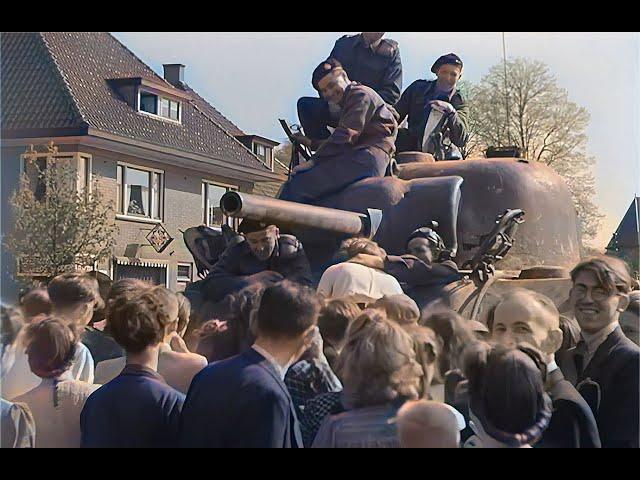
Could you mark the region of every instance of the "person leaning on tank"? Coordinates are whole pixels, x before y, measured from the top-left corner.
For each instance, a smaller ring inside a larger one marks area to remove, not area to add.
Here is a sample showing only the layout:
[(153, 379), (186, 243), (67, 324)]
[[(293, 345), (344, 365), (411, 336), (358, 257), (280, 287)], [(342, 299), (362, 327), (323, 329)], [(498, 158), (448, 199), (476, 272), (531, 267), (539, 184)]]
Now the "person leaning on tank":
[(312, 76), (312, 84), (329, 102), (339, 104), (341, 108), (341, 115), (336, 129), (327, 140), (313, 139), (297, 133), (296, 138), (304, 145), (315, 151), (310, 160), (295, 167), (291, 172), (291, 178), (284, 184), (279, 196), (280, 199), (302, 203), (312, 204), (327, 196), (331, 195), (360, 180), (371, 177), (384, 177), (395, 148), (394, 144), (397, 131), (397, 124), (394, 114), (381, 97), (372, 89), (356, 82), (352, 82), (338, 60), (329, 58), (315, 69)]
[[(384, 32), (363, 32), (357, 35), (346, 35), (337, 40), (328, 58), (334, 58), (340, 62), (350, 79), (369, 87), (376, 91), (387, 104), (393, 106), (399, 100), (402, 89), (402, 66), (398, 44), (392, 39), (383, 39)], [(337, 127), (340, 117), (340, 106), (335, 103), (330, 103), (328, 99), (309, 97), (303, 97), (298, 100), (297, 107), (299, 119), (305, 133), (310, 138), (322, 140), (331, 136), (327, 126)]]
[(245, 236), (245, 240), (229, 247), (222, 255), (209, 274), (203, 282), (203, 294), (209, 300), (215, 302), (222, 300), (226, 295), (239, 291), (248, 286), (257, 283), (263, 283), (266, 287), (285, 279), (310, 287), (312, 280), (310, 266), (301, 243), (292, 235), (280, 235), (279, 230), (276, 226), (245, 219), (241, 224), (238, 231)]
[(396, 145), (398, 152), (419, 151), (434, 154), (437, 146), (434, 142), (434, 135), (441, 125), (444, 158), (437, 158), (446, 160), (463, 159), (460, 150), (468, 140), (467, 117), (466, 104), (457, 86), (462, 74), (463, 64), (460, 58), (452, 52), (440, 57), (432, 66), (431, 71), (437, 76), (437, 80), (415, 80), (403, 93), (395, 108), (399, 116), (398, 122), (402, 123), (406, 117), (408, 121), (408, 128), (400, 128)]
[[(445, 259), (446, 248), (442, 239), (432, 227), (421, 227), (412, 232), (407, 241), (407, 253), (400, 256), (388, 255), (385, 261), (385, 271), (395, 277), (405, 289), (412, 287), (447, 284), (459, 280), (461, 276), (455, 263), (449, 259)], [(438, 226), (434, 221), (433, 226)]]

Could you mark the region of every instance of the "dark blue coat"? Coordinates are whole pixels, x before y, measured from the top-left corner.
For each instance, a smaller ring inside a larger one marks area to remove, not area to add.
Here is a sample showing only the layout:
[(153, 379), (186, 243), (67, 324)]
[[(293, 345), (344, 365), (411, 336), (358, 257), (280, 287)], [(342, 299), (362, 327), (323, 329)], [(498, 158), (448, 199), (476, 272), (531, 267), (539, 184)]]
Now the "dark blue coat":
[(121, 448), (167, 448), (176, 446), (180, 414), (185, 396), (167, 385), (162, 377), (154, 371), (138, 365), (127, 365), (118, 376), (94, 392), (87, 400), (81, 413), (81, 447)]
[(640, 400), (640, 348), (625, 336), (619, 325), (598, 348), (586, 368), (580, 374), (581, 353), (578, 347), (566, 351), (559, 358), (559, 365), (565, 377), (582, 393), (581, 384), (589, 379), (599, 385), (600, 401), (594, 414), (603, 448), (639, 448)]
[(553, 402), (553, 414), (549, 425), (536, 447), (549, 448), (601, 448), (601, 443), (595, 418), (588, 404), (571, 383), (564, 379), (562, 372), (558, 369), (549, 374), (548, 380), (549, 384), (548, 392)]
[(361, 83), (375, 90), (386, 103), (393, 106), (400, 97), (402, 89), (402, 67), (398, 43), (390, 39), (383, 39), (374, 50), (363, 43), (362, 35), (357, 35), (346, 35), (337, 40), (329, 56), (340, 61), (350, 80)]
[(308, 286), (313, 282), (308, 260), (301, 243), (292, 235), (281, 235), (272, 256), (266, 261), (259, 260), (252, 252), (246, 240), (229, 248), (222, 254), (203, 283), (204, 295), (211, 301), (216, 302), (222, 300), (226, 295), (239, 291), (255, 282), (262, 281), (261, 276), (262, 272), (270, 271), (280, 273), (285, 279)]
[(290, 448), (303, 447), (293, 403), (284, 383), (270, 363), (251, 347), (240, 355), (210, 365), (196, 375), (191, 384), (183, 410), (180, 431), (180, 447), (212, 447), (235, 448), (242, 447), (265, 448)]

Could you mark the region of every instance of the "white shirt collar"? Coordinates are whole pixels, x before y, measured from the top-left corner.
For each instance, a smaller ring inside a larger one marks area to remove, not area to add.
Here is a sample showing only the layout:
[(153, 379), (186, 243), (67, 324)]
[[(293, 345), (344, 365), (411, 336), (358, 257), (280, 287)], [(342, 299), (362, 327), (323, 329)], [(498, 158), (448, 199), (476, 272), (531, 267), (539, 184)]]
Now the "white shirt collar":
[(547, 364), (547, 375), (551, 373), (559, 368), (557, 364), (556, 363), (555, 359), (552, 359), (550, 363)]
[(252, 348), (261, 355), (268, 361), (272, 364), (279, 376), (284, 382), (285, 375), (290, 365), (290, 363), (284, 366), (284, 367), (280, 365), (277, 361), (268, 351), (256, 344), (252, 344)]

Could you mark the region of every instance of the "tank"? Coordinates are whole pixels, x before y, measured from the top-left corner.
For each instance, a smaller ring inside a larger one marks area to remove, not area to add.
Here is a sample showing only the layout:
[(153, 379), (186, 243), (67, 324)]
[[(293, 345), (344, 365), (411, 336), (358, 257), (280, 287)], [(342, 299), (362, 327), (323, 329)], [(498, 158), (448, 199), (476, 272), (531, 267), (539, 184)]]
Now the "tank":
[(434, 162), (427, 154), (399, 154), (394, 176), (362, 180), (312, 206), (231, 191), (222, 197), (220, 207), (225, 214), (232, 217), (253, 219), (279, 225), (281, 232), (294, 234), (302, 241), (317, 279), (331, 263), (342, 240), (352, 236), (369, 236), (391, 255), (406, 254), (406, 241), (412, 231), (435, 220), (449, 254), (461, 269), (462, 279), (453, 283), (415, 289), (410, 294), (422, 308), (435, 300), (442, 300), (467, 318), (483, 320), (484, 313), (496, 298), (511, 288), (530, 288), (548, 295), (560, 308), (567, 298), (570, 285), (568, 269), (580, 260), (577, 220), (570, 193), (563, 179), (546, 165), (515, 158), (505, 158)]
[(490, 230), (496, 217), (506, 209), (522, 209), (526, 214), (526, 221), (519, 228), (517, 241), (507, 257), (499, 266), (503, 269), (525, 269), (541, 265), (551, 265), (569, 267), (578, 262), (580, 254), (577, 219), (571, 195), (563, 179), (548, 166), (538, 162), (529, 162), (515, 158), (498, 158), (460, 161), (418, 162), (400, 165), (398, 177), (404, 180), (458, 176), (463, 179), (457, 230), (460, 246), (457, 260), (461, 265), (473, 255), (483, 234)]

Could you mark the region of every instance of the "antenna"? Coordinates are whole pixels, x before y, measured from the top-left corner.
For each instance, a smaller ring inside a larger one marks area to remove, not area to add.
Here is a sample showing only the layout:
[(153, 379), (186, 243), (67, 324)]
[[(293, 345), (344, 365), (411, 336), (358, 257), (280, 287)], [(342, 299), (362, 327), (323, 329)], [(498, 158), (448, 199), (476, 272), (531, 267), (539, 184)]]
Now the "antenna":
[(509, 98), (507, 78), (507, 66), (506, 53), (505, 32), (502, 32), (503, 55), (504, 75), (505, 102), (506, 106), (506, 128), (507, 132), (508, 144), (511, 145), (511, 140), (509, 123), (510, 117)]

